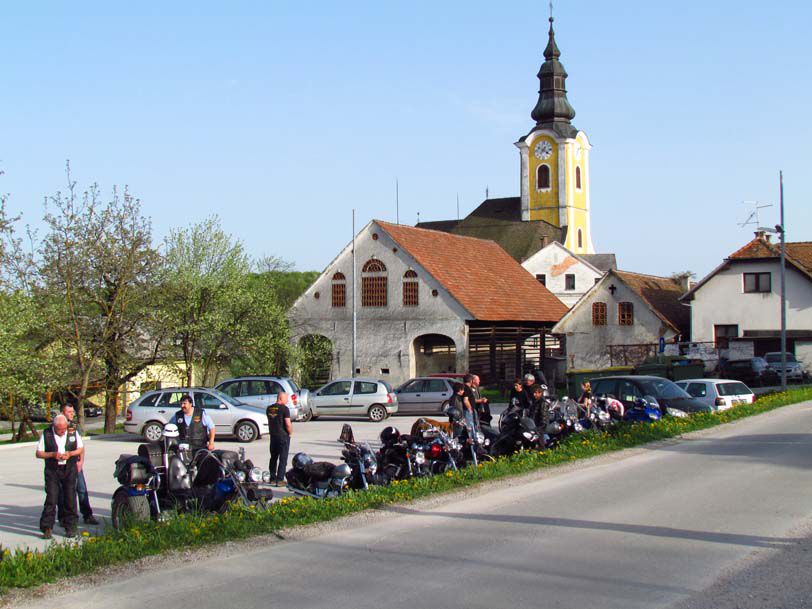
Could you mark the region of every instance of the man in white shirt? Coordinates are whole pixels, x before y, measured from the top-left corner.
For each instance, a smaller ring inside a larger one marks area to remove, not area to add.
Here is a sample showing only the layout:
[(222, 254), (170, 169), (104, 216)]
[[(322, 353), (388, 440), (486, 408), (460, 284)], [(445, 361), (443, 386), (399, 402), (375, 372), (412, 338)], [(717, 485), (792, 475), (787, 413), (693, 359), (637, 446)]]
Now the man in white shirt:
[(69, 430), (67, 418), (62, 414), (55, 416), (53, 425), (42, 432), (36, 451), (36, 457), (45, 461), (44, 473), (46, 497), (40, 521), (40, 528), (45, 539), (51, 539), (54, 524), (58, 507), (60, 521), (65, 528), (66, 537), (71, 538), (76, 536), (76, 527), (78, 518), (76, 486), (77, 470), (77, 462), (84, 454), (83, 443), (79, 433), (74, 429)]

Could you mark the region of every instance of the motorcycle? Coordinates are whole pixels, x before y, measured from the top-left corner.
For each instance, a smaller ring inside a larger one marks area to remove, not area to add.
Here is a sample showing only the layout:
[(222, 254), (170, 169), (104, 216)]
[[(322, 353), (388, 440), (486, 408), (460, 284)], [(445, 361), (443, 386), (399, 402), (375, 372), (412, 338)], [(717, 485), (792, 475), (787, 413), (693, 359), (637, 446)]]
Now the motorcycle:
[(188, 445), (177, 441), (177, 427), (170, 423), (165, 428), (161, 441), (139, 445), (138, 455), (123, 454), (116, 460), (114, 476), (121, 485), (113, 494), (111, 511), (113, 528), (119, 529), (132, 520), (161, 520), (168, 511), (187, 512), (193, 511), (224, 512), (232, 502), (247, 505), (267, 505), (273, 497), (270, 473), (254, 466), (245, 456), (243, 447), (239, 452), (224, 450), (200, 450), (193, 455)]
[(426, 456), (419, 438), (401, 433), (395, 427), (387, 427), (380, 434), (381, 446), (377, 454), (380, 476), (383, 483), (388, 483), (394, 480), (404, 480), (412, 477), (429, 475), (426, 465)]
[(351, 468), (351, 474), (349, 480), (349, 487), (355, 490), (366, 489), (371, 485), (381, 483), (381, 479), (378, 475), (378, 464), (376, 456), (367, 442), (359, 444), (357, 443), (345, 443), (345, 447), (342, 453), (342, 460)]
[(500, 431), (498, 436), (490, 445), (490, 455), (496, 457), (510, 455), (522, 450), (538, 450), (543, 448), (543, 439), (539, 432), (535, 423), (530, 417), (525, 416), (523, 409), (514, 407), (510, 412), (506, 411), (500, 419)]
[(652, 423), (658, 421), (663, 417), (659, 407), (653, 404), (648, 400), (644, 398), (637, 398), (633, 406), (626, 411), (624, 415), (624, 421)]
[(293, 457), (292, 468), (286, 472), (287, 488), (294, 494), (300, 496), (307, 496), (320, 499), (339, 496), (349, 488), (349, 480), (352, 474), (352, 468), (345, 463), (337, 465), (327, 462), (315, 462), (306, 453), (298, 453)]

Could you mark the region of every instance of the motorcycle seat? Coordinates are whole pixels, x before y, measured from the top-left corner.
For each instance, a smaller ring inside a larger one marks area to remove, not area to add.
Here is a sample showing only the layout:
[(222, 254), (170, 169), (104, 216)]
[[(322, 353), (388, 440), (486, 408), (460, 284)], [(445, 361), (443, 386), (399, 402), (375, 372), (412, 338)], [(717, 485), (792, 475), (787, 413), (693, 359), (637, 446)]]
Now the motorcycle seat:
[(315, 462), (308, 465), (303, 469), (305, 474), (312, 479), (317, 480), (329, 480), (335, 469), (336, 465), (328, 462)]

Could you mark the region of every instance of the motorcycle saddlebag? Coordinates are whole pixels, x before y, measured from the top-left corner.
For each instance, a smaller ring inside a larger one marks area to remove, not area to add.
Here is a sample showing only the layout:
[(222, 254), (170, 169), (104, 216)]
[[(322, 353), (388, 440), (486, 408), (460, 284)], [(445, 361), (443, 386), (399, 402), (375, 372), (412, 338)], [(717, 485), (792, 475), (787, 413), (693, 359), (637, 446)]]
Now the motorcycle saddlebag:
[(163, 467), (163, 443), (159, 441), (157, 442), (150, 442), (139, 445), (138, 452), (139, 456), (149, 461), (153, 467)]
[(116, 462), (115, 471), (115, 476), (120, 484), (132, 486), (138, 484), (146, 484), (153, 469), (149, 461), (140, 456), (132, 455), (121, 455)]

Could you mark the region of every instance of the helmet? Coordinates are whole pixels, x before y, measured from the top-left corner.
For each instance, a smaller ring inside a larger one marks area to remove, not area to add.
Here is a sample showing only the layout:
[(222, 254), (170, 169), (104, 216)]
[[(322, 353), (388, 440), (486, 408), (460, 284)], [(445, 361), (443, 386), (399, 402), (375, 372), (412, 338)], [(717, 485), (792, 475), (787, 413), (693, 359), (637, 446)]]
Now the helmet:
[(305, 453), (301, 452), (296, 454), (293, 458), (292, 463), (294, 469), (298, 470), (302, 470), (309, 465), (311, 465), (313, 462), (312, 458)]
[(400, 432), (394, 427), (390, 426), (383, 429), (380, 435), (381, 442), (385, 444), (393, 443), (398, 441), (400, 437)]
[(455, 407), (456, 406), (452, 406), (447, 409), (446, 413), (448, 417), (450, 422), (459, 422), (462, 418), (462, 413), (459, 408)]
[(165, 425), (163, 431), (163, 437), (168, 439), (175, 438), (179, 438), (179, 431), (178, 426), (172, 423), (168, 423), (170, 424)]

